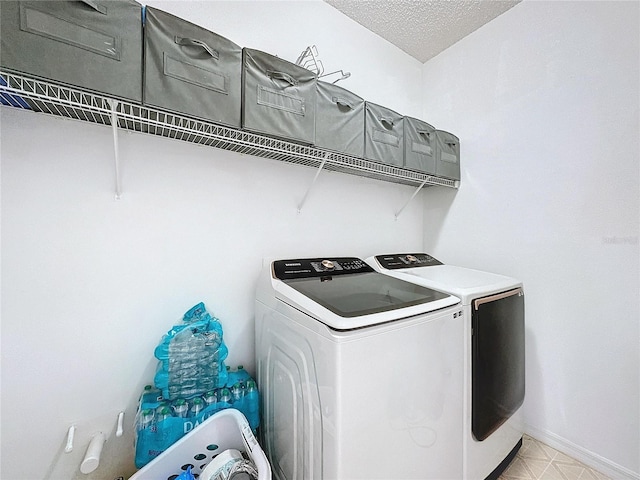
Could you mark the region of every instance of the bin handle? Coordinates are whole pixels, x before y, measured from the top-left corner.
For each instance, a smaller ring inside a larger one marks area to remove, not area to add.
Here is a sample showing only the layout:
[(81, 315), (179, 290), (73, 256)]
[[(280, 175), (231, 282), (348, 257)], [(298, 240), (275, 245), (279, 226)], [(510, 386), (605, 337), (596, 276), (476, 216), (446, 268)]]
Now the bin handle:
[(220, 59), (219, 58), (219, 53), (204, 42), (196, 39), (177, 36), (175, 36), (174, 40), (177, 45), (184, 46), (197, 46), (203, 48), (210, 56), (216, 60)]
[(378, 119), (382, 122), (382, 123), (388, 125), (389, 129), (390, 128), (394, 126), (394, 122), (392, 118), (390, 117), (385, 117), (383, 116)]
[(354, 108), (352, 103), (347, 100), (340, 97), (332, 97), (332, 101), (337, 104), (343, 106), (347, 107), (352, 110)]
[(269, 70), (267, 70), (266, 75), (273, 79), (282, 80), (288, 83), (292, 86), (296, 86), (298, 85), (298, 81), (288, 74), (284, 72)]
[(430, 138), (431, 132), (427, 130), (418, 130), (417, 133), (421, 135), (426, 136), (428, 138)]
[(105, 6), (97, 4), (94, 0), (80, 0), (82, 4), (83, 3), (90, 7), (99, 13), (106, 15), (107, 13), (107, 9)]

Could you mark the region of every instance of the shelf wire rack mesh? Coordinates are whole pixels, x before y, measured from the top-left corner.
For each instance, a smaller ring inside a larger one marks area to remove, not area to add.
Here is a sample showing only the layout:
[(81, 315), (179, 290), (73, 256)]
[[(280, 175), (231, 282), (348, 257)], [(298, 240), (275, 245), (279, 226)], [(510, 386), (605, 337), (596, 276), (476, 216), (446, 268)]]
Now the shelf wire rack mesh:
[(0, 103), (7, 107), (28, 109), (41, 113), (110, 126), (113, 118), (117, 118), (117, 127), (124, 130), (160, 136), (234, 152), (317, 168), (323, 165), (324, 170), (332, 171), (412, 186), (429, 186), (436, 185), (453, 188), (459, 187), (456, 181), (314, 147), (224, 126), (91, 93), (10, 72), (0, 71)]

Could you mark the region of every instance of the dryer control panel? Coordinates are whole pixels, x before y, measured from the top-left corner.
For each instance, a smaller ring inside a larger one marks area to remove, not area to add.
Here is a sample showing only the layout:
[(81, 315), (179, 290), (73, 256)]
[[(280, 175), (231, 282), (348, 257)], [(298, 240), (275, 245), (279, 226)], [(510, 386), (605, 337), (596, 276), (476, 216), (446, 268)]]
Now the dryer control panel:
[(414, 267), (424, 267), (436, 265), (442, 265), (444, 264), (426, 253), (405, 253), (401, 254), (379, 255), (375, 257), (379, 264), (384, 268), (389, 270), (398, 269), (404, 269)]
[(320, 277), (348, 274), (374, 272), (374, 270), (362, 260), (354, 257), (341, 257), (337, 258), (324, 258), (281, 260), (273, 261), (273, 277), (283, 280)]

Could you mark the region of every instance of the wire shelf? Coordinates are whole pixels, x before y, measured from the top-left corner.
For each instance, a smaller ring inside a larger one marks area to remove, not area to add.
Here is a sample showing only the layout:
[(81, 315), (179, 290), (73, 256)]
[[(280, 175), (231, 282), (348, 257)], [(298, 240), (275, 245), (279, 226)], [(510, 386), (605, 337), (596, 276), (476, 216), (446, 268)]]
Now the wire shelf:
[(389, 182), (415, 186), (427, 186), (436, 185), (453, 188), (459, 187), (456, 181), (326, 150), (223, 126), (184, 116), (82, 91), (13, 73), (0, 71), (0, 102), (3, 106), (28, 109), (38, 112), (108, 126), (112, 126), (112, 118), (116, 119), (118, 128), (125, 130), (160, 136), (249, 155), (318, 168), (324, 163), (325, 170), (371, 178)]

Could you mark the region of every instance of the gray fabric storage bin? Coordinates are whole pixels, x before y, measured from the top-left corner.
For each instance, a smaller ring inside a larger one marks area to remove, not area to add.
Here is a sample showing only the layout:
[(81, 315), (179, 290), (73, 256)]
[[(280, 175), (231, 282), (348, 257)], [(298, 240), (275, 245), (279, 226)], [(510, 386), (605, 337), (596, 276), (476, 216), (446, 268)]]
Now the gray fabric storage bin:
[(454, 135), (448, 132), (436, 130), (438, 145), (436, 160), (436, 174), (440, 176), (456, 180), (460, 180), (460, 146), (459, 139)]
[(436, 174), (436, 158), (437, 142), (435, 128), (429, 124), (421, 120), (404, 116), (404, 167), (411, 169), (432, 174)]
[(242, 127), (247, 130), (313, 145), (315, 139), (315, 118), (317, 77), (314, 73), (302, 67), (266, 53), (256, 50), (243, 48), (243, 82)]
[(10, 1), (0, 0), (0, 7), (0, 66), (14, 72), (69, 85), (138, 103), (142, 102), (142, 26), (141, 5), (133, 0), (35, 1)]
[(364, 100), (350, 91), (330, 83), (317, 81), (316, 127), (316, 146), (330, 150), (362, 158), (364, 154)]
[(232, 41), (182, 19), (158, 9), (147, 7), (144, 40), (144, 89), (143, 104), (239, 128), (241, 124), (241, 95), (242, 49)]
[(376, 161), (400, 167), (404, 166), (404, 136), (403, 132), (404, 128), (403, 116), (387, 108), (369, 102), (365, 102), (365, 108), (366, 112), (365, 119), (365, 158)]

